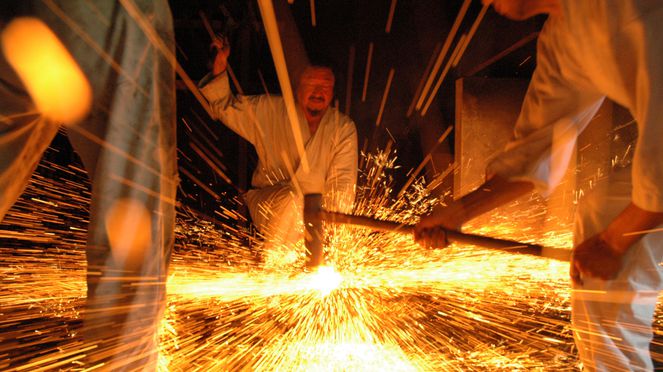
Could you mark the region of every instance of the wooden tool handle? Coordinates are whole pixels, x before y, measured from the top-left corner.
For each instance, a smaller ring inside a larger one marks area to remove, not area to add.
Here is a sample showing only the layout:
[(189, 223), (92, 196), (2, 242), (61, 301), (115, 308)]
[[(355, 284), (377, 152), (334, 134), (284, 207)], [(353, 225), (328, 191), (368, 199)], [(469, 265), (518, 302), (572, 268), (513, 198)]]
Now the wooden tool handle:
[[(476, 245), (482, 247), (515, 253), (534, 255), (541, 256), (543, 247), (539, 245), (529, 244), (508, 240), (494, 238), (478, 235), (464, 233), (452, 230), (446, 230), (448, 242)], [(407, 234), (412, 234), (415, 226), (388, 221), (385, 221), (363, 216), (358, 216), (335, 212), (321, 211), (321, 219), (333, 223), (347, 224), (366, 227), (374, 230)]]
[(414, 226), (410, 225), (402, 224), (395, 222), (380, 220), (364, 216), (358, 216), (336, 212), (322, 211), (321, 214), (322, 215), (321, 219), (330, 222), (340, 224), (346, 224), (367, 227), (373, 230), (389, 232), (397, 232), (405, 234), (409, 234), (413, 233)]

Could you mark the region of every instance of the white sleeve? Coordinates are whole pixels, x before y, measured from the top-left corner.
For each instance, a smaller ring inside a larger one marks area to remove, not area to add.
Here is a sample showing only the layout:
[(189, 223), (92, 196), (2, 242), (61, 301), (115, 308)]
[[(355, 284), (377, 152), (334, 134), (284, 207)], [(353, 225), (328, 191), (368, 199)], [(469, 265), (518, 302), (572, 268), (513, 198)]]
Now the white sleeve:
[(542, 31), (537, 48), (537, 66), (529, 86), (515, 127), (513, 139), (507, 144), (505, 150), (491, 159), (486, 170), (487, 177), (498, 175), (511, 180), (525, 180), (533, 182), (538, 191), (546, 197), (562, 179), (574, 150), (577, 138), (593, 117), (605, 98), (581, 81), (573, 81), (561, 72), (562, 68), (569, 69), (563, 64), (572, 65), (572, 61), (566, 61), (555, 52), (554, 42)]
[(334, 152), (330, 167), (327, 171), (325, 183), (325, 207), (331, 210), (346, 213), (351, 213), (353, 208), (355, 198), (357, 177), (358, 159), (358, 144), (357, 133), (355, 125), (352, 121), (347, 121), (342, 126), (335, 140)]
[(219, 120), (225, 125), (239, 135), (251, 143), (256, 146), (260, 138), (263, 138), (263, 128), (260, 127), (260, 122), (257, 117), (257, 114), (266, 103), (267, 96), (234, 96), (230, 89), (227, 73), (222, 73), (215, 77), (211, 77), (209, 74), (201, 80), (201, 92), (208, 101), (214, 118)]

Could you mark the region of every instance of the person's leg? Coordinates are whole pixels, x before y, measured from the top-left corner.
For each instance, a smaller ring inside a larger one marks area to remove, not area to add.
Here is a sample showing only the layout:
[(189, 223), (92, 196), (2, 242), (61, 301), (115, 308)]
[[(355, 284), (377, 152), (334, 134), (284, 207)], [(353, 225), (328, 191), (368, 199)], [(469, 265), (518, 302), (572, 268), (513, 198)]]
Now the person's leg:
[(0, 52), (0, 221), (22, 193), (44, 152), (50, 144), (58, 130), (58, 126), (42, 119), (36, 112), (31, 100), (20, 81), (5, 59), (4, 55)]
[[(649, 347), (652, 336), (652, 323), (658, 295), (663, 282), (663, 273), (658, 265), (663, 257), (663, 233), (653, 233), (646, 236), (630, 250), (624, 260), (624, 265), (618, 277), (614, 280), (607, 281), (583, 277), (584, 285), (575, 287), (572, 294), (572, 321), (574, 329), (574, 335), (580, 359), (586, 370), (594, 371), (613, 370), (653, 370)], [(630, 184), (626, 175), (607, 184), (598, 186), (581, 202), (577, 219), (576, 244), (602, 230), (606, 225), (630, 200)]]
[[(156, 336), (165, 302), (167, 266), (174, 242), (176, 172), (174, 69), (135, 19), (138, 15), (129, 13), (120, 2), (46, 1), (40, 14), (61, 38), (90, 80), (95, 95), (91, 117), (80, 125), (68, 128), (68, 134), (92, 181), (92, 196), (87, 246), (88, 282), (86, 309), (83, 313), (83, 336), (88, 346), (97, 345), (90, 351), (89, 368), (102, 362), (104, 369), (115, 370), (156, 369)], [(168, 50), (173, 53), (174, 43), (171, 15), (166, 1), (135, 1), (147, 26), (153, 28)]]
[(577, 288), (572, 295), (574, 332), (580, 358), (587, 370), (618, 370), (623, 369), (652, 370), (653, 366), (649, 350), (649, 345), (652, 339), (652, 323), (658, 295), (657, 282), (661, 283), (658, 275), (648, 278), (642, 278), (643, 263), (647, 270), (656, 268), (644, 262), (650, 260), (649, 247), (645, 244), (634, 248), (635, 252), (629, 256), (629, 262), (618, 279), (611, 281), (605, 281), (586, 278), (582, 288)]

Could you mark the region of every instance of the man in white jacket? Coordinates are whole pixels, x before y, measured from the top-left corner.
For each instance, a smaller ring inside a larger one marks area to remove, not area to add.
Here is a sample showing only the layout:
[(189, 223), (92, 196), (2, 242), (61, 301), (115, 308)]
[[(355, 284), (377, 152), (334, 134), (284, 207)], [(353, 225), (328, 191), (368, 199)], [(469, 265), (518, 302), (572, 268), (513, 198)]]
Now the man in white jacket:
[(423, 218), (416, 229), (415, 238), (428, 245), (446, 245), (446, 237), (438, 227), (457, 229), (465, 222), (536, 188), (545, 194), (558, 183), (567, 166), (579, 133), (587, 126), (606, 96), (628, 109), (637, 121), (639, 134), (630, 173), (617, 167), (611, 170), (606, 179), (578, 204), (571, 275), (574, 286), (572, 297), (572, 321), (580, 358), (586, 370), (653, 370), (648, 344), (652, 338), (651, 326), (658, 293), (663, 287), (663, 271), (659, 265), (663, 256), (663, 233), (660, 228), (663, 218), (663, 86), (663, 44), (659, 41), (663, 28), (663, 2), (642, 0), (493, 0), (493, 5), (498, 12), (512, 19), (524, 19), (539, 13), (548, 13), (549, 17), (539, 37), (536, 70), (533, 76), (516, 125), (514, 137), (505, 150), (490, 162), (486, 173), (487, 182), (477, 190)]
[[(213, 42), (218, 51), (214, 62), (213, 71), (201, 81), (201, 90), (209, 102), (213, 114), (228, 127), (248, 141), (255, 147), (258, 157), (258, 163), (252, 179), (252, 189), (244, 194), (253, 222), (271, 243), (292, 245), (303, 237), (302, 213), (303, 195), (314, 193), (323, 194), (323, 204), (327, 209), (344, 212), (351, 212), (355, 196), (358, 152), (356, 127), (351, 119), (330, 106), (333, 96), (335, 77), (330, 67), (313, 65), (306, 68), (300, 76), (296, 91), (297, 112), (301, 126), (301, 133), (310, 170), (305, 173), (300, 164), (300, 158), (287, 114), (284, 99), (279, 96), (262, 95), (254, 96), (234, 96), (230, 90), (226, 68), (230, 49), (226, 40), (219, 38)], [(295, 176), (294, 181), (291, 176), (293, 171)]]

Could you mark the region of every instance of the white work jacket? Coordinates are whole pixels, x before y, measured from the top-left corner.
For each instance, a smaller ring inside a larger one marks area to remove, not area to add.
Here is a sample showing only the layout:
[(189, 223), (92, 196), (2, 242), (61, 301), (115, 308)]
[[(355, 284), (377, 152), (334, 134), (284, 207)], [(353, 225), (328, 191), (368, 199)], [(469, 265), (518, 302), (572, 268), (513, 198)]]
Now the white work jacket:
[(639, 136), (635, 150), (632, 171), (632, 200), (638, 207), (650, 211), (663, 212), (663, 44), (660, 32), (663, 20), (663, 2), (656, 0), (633, 1), (623, 0), (563, 0), (563, 15), (549, 18), (538, 39), (537, 64), (516, 125), (514, 137), (504, 152), (493, 158), (488, 167), (487, 174), (494, 174), (513, 179), (532, 180), (544, 194), (557, 185), (561, 178), (572, 154), (577, 137), (590, 121), (606, 96), (627, 108), (637, 121)]
[(302, 108), (297, 107), (301, 131), (310, 170), (307, 174), (300, 165), (300, 158), (287, 114), (285, 102), (282, 97), (270, 95), (244, 96), (234, 96), (230, 90), (227, 74), (223, 73), (207, 82), (205, 78), (201, 83), (205, 84), (201, 90), (209, 102), (213, 114), (229, 128), (254, 145), (258, 156), (258, 164), (252, 179), (252, 186), (259, 189), (277, 184), (292, 181), (287, 164), (294, 170), (298, 184), (303, 194), (312, 193), (321, 193), (325, 195), (325, 207), (331, 209), (344, 212), (350, 212), (354, 203), (358, 155), (357, 134), (354, 122), (347, 116), (332, 107), (328, 108), (313, 136), (311, 136)]

